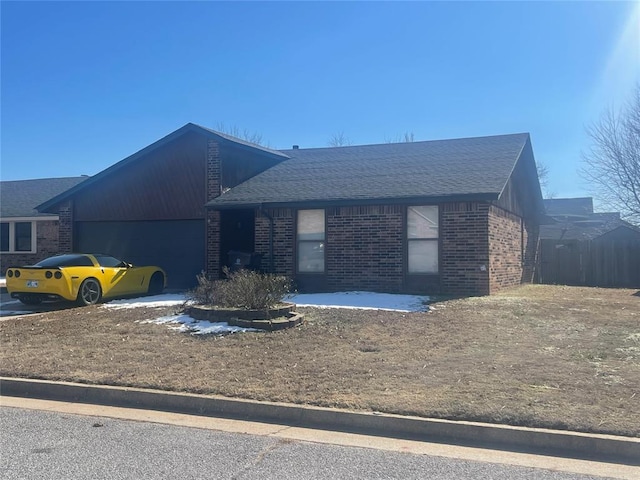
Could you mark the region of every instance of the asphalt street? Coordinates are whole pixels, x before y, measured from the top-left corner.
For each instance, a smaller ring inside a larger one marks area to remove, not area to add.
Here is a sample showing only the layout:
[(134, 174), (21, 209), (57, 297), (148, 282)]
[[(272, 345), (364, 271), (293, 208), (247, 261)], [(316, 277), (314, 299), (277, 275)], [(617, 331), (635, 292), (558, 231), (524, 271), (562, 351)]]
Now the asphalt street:
[(200, 428), (26, 409), (3, 406), (0, 410), (0, 477), (7, 480), (22, 479), (173, 479), (178, 478), (201, 479), (322, 479), (345, 478), (387, 479), (546, 479), (571, 480), (604, 478), (533, 468), (356, 447), (317, 443), (270, 436), (226, 432)]

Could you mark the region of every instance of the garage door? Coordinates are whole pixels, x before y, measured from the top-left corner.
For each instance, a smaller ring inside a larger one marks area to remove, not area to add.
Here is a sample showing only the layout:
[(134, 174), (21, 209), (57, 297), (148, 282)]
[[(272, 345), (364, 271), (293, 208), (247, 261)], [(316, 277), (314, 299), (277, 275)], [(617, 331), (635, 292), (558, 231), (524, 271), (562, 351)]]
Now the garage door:
[(191, 288), (197, 283), (196, 277), (205, 267), (205, 229), (203, 220), (182, 220), (176, 221), (110, 222), (76, 222), (74, 248), (76, 252), (91, 253), (105, 253), (137, 265), (158, 265), (166, 271), (168, 276), (168, 288)]

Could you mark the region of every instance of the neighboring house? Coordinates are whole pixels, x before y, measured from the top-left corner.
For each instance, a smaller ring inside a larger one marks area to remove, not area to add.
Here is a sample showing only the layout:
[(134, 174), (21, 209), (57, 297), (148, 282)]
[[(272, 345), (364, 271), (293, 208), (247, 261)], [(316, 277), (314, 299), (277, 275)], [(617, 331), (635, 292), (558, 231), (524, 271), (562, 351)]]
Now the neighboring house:
[(541, 226), (540, 232), (541, 247), (539, 280), (543, 283), (552, 283), (574, 285), (607, 286), (640, 286), (640, 229), (621, 219), (618, 212), (597, 213), (593, 211), (593, 202), (591, 197), (576, 198), (544, 199), (547, 216), (553, 220)]
[(11, 265), (20, 265), (31, 264), (54, 254), (58, 253), (58, 216), (50, 213), (40, 213), (34, 208), (44, 201), (63, 192), (87, 179), (87, 177), (68, 177), (66, 178), (53, 178), (0, 182), (0, 274), (4, 275), (6, 268)]
[(262, 270), (292, 276), (301, 290), (311, 291), (356, 289), (377, 291), (485, 295), (532, 279), (536, 256), (539, 220), (544, 210), (529, 134), (519, 134), (437, 141), (274, 151), (190, 123), (75, 187), (41, 204), (38, 210), (60, 215), (60, 248), (82, 251), (102, 251), (138, 263), (160, 264), (168, 273), (170, 287), (192, 286), (200, 270), (217, 279), (232, 250), (262, 255)]

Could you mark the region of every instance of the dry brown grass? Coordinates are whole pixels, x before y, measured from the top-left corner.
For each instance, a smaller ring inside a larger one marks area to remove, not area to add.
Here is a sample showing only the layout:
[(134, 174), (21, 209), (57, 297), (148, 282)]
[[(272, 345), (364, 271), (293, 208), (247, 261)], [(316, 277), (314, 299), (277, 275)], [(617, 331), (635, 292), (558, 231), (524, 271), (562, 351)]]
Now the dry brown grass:
[(469, 298), (439, 302), (432, 313), (404, 313), (339, 309), (299, 309), (307, 315), (304, 325), (286, 331), (202, 337), (171, 331), (166, 326), (136, 323), (166, 314), (170, 309), (149, 308), (114, 310), (99, 306), (63, 310), (0, 322), (2, 375), (176, 390), (257, 399), (448, 418), (640, 436), (640, 296), (633, 290), (530, 285), (516, 288), (492, 297)]

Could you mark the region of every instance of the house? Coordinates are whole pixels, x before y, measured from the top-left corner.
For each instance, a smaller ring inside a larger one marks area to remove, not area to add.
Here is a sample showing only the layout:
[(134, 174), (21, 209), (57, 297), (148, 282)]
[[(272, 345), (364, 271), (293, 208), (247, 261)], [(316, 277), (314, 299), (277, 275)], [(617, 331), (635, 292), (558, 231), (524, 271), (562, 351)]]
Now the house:
[(60, 246), (68, 251), (101, 251), (139, 263), (160, 264), (168, 273), (170, 287), (191, 286), (202, 269), (212, 278), (220, 277), (222, 267), (236, 260), (228, 252), (258, 253), (263, 270), (291, 276), (302, 291), (372, 290), (376, 291), (483, 295), (533, 279), (539, 223), (544, 208), (529, 134), (517, 134), (448, 140), (323, 148), (276, 150), (266, 148), (193, 124), (189, 124), (37, 207), (43, 212), (60, 215)]
[(38, 212), (35, 207), (46, 200), (71, 188), (88, 178), (82, 177), (51, 178), (0, 182), (0, 274), (4, 275), (6, 268), (11, 265), (20, 265), (31, 264), (54, 254), (58, 253), (58, 218), (56, 214)]
[(592, 197), (545, 199), (544, 203), (547, 214), (553, 221), (540, 226), (540, 263), (539, 280), (543, 283), (598, 286), (640, 286), (640, 229), (621, 218), (619, 212), (594, 212)]

